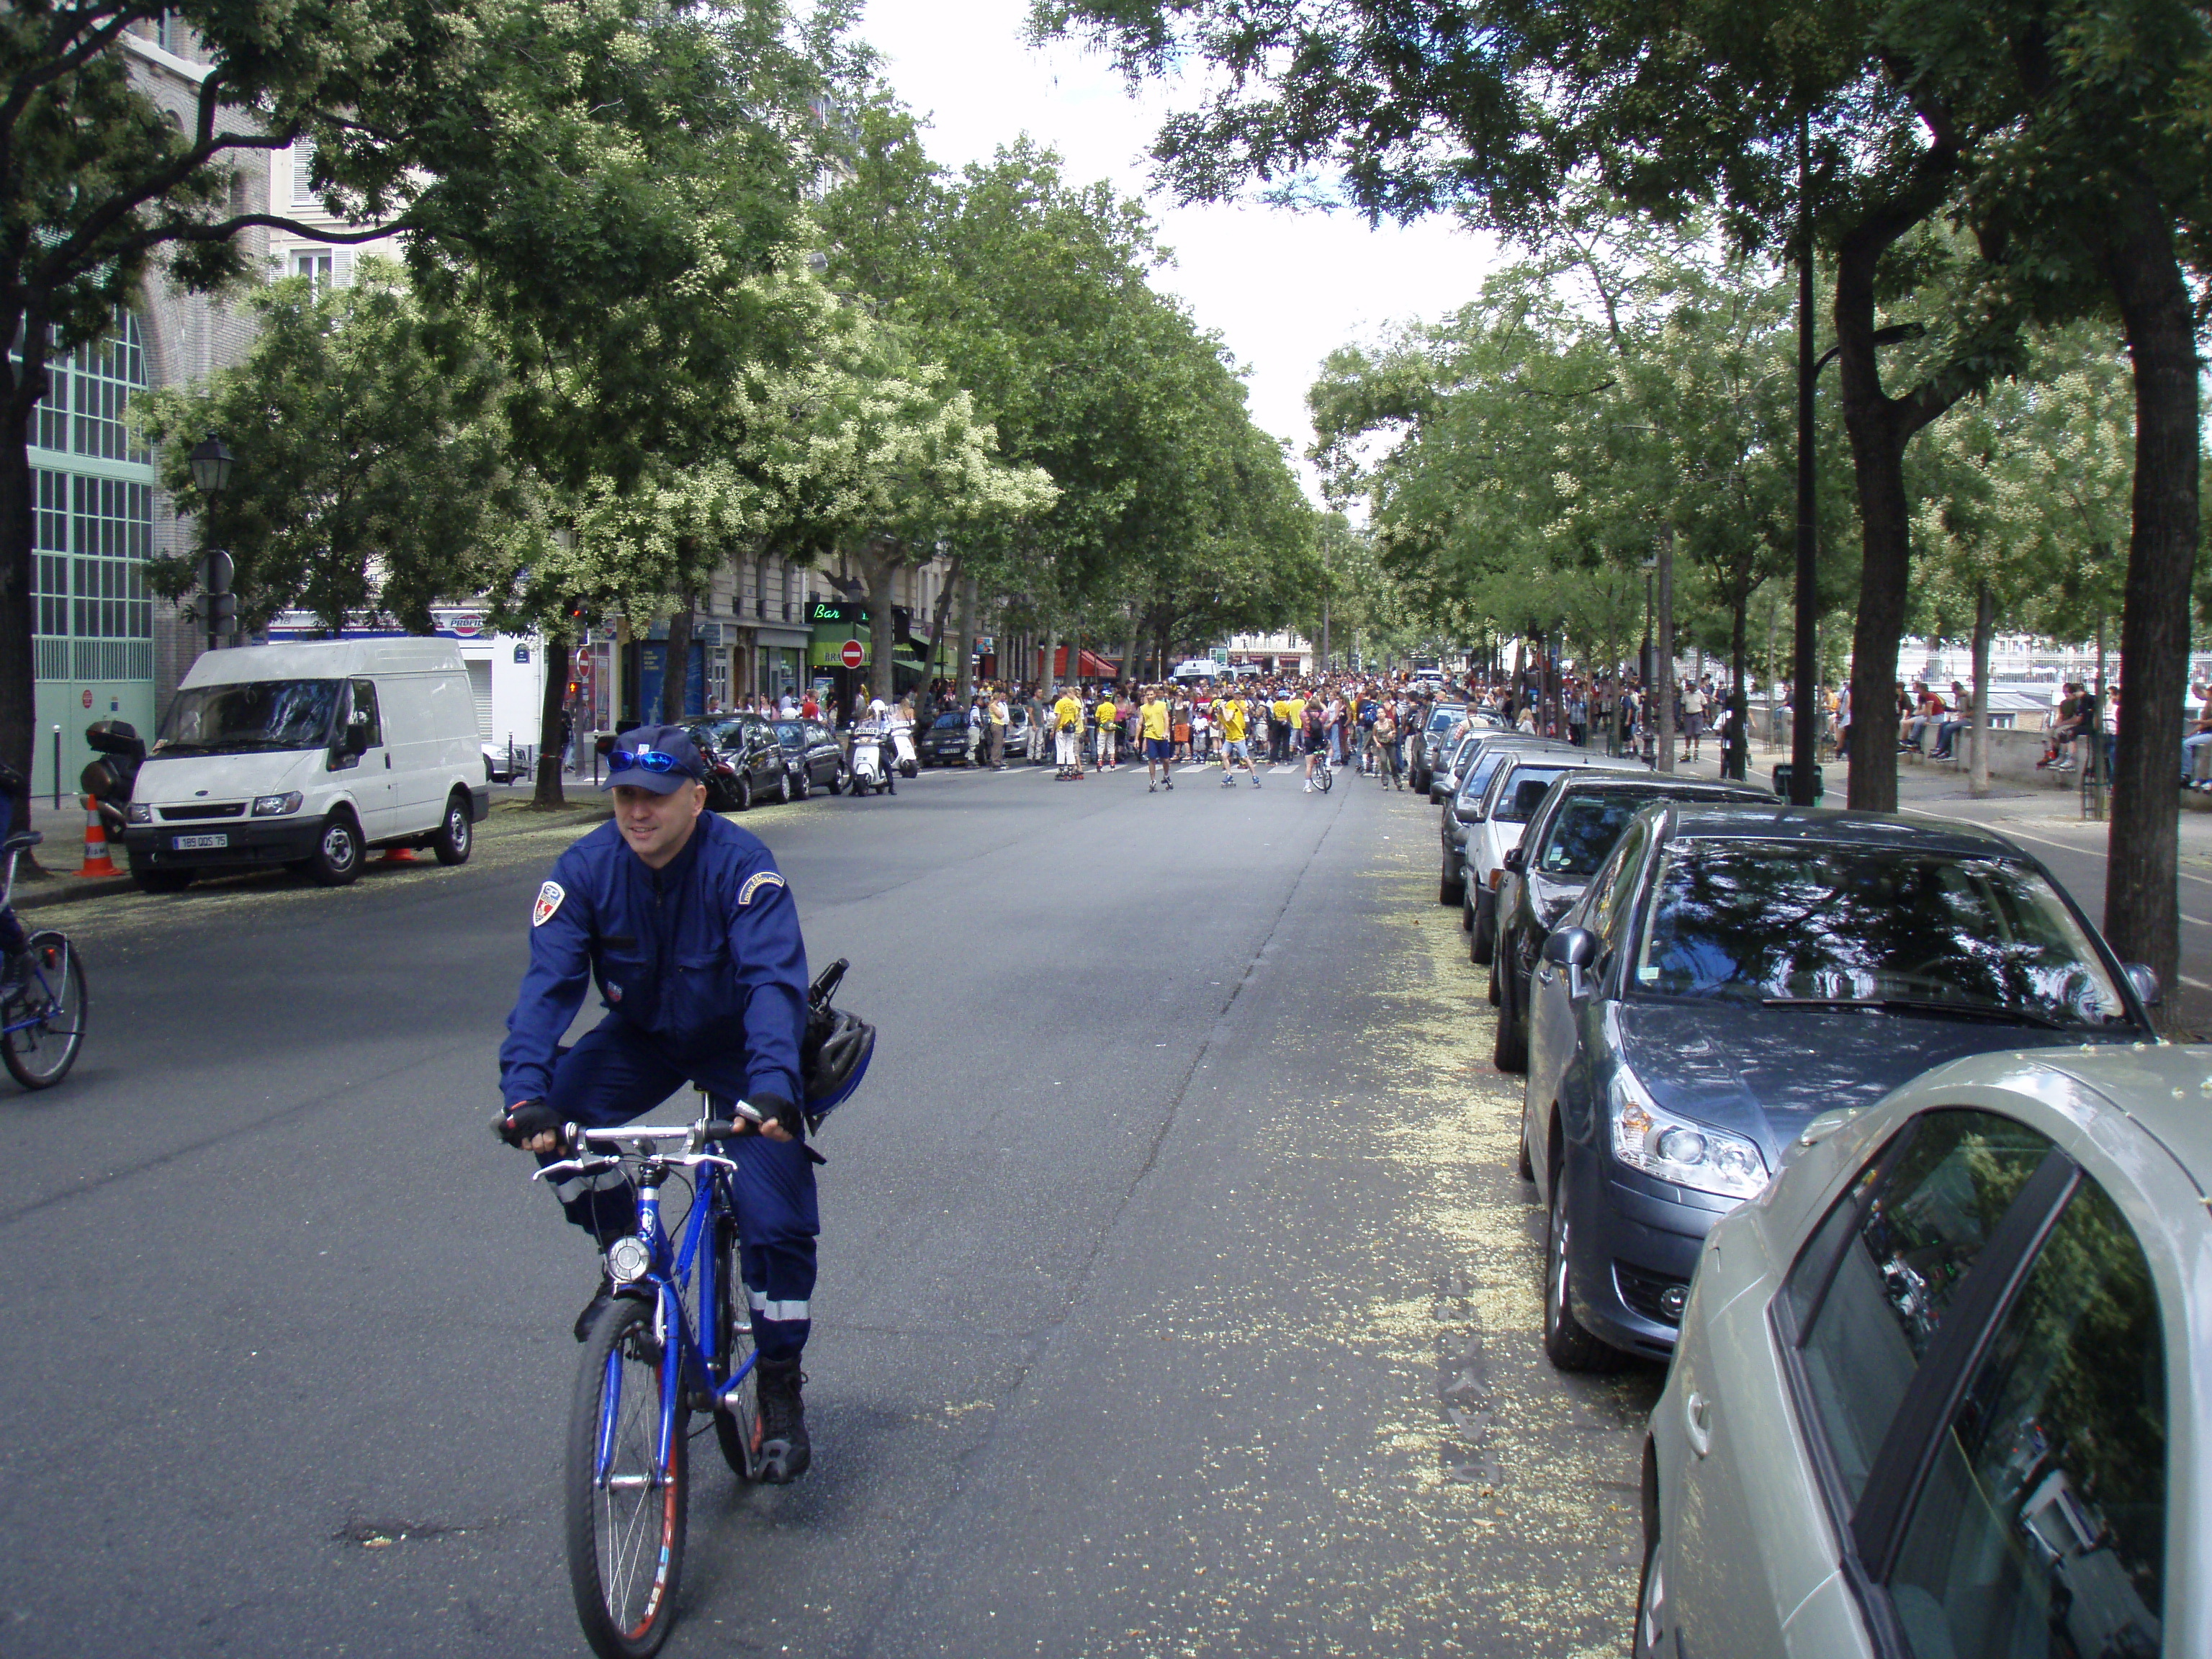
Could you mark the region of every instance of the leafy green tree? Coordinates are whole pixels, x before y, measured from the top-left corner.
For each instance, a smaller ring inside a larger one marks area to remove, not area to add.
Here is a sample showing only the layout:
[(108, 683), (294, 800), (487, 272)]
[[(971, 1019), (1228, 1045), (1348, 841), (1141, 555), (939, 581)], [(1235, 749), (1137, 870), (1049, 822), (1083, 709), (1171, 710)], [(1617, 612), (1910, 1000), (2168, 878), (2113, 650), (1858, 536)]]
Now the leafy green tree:
[[(510, 465), (498, 408), (504, 378), (480, 343), (458, 337), (452, 321), (426, 319), (392, 264), (365, 259), (352, 286), (319, 289), (307, 278), (288, 278), (249, 297), (261, 330), (244, 363), (199, 384), (159, 390), (138, 400), (143, 431), (157, 450), (160, 481), (180, 501), (194, 501), (188, 450), (207, 432), (224, 433), (238, 460), (232, 489), (200, 509), (202, 538), (233, 555), (243, 627), (258, 627), (285, 609), (307, 609), (331, 634), (387, 617), (416, 632), (429, 632), (433, 603), (475, 592), (510, 556), (512, 542), (538, 510), (530, 480)], [(151, 574), (157, 591), (179, 596), (193, 583), (193, 558), (157, 561)]]

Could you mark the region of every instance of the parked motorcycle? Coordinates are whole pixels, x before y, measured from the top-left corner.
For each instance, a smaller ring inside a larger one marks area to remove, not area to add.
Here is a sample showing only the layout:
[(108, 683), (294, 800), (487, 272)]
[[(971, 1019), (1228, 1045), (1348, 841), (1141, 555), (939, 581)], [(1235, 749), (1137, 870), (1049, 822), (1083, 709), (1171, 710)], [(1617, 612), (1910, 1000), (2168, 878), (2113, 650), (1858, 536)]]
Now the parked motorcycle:
[(94, 722), (86, 729), (85, 740), (99, 757), (83, 769), (79, 780), (83, 793), (93, 799), (110, 842), (119, 846), (136, 780), (146, 754), (146, 745), (130, 724), (118, 720), (105, 720)]
[(850, 793), (855, 797), (866, 793), (895, 792), (895, 781), (885, 763), (888, 740), (882, 733), (857, 727), (853, 734), (849, 765), (851, 779)]
[(899, 775), (910, 780), (916, 777), (919, 770), (919, 760), (910, 724), (900, 722), (893, 725), (890, 730), (890, 737)]

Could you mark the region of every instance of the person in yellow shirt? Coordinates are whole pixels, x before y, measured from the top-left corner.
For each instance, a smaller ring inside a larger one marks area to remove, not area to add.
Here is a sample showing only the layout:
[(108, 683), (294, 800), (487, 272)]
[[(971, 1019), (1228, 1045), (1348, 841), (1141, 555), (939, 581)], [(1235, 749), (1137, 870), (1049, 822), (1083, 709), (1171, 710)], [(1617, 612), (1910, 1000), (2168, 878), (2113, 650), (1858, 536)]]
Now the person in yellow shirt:
[(1281, 763), (1288, 759), (1291, 718), (1291, 704), (1288, 695), (1279, 690), (1267, 711), (1272, 717), (1268, 738), (1268, 755), (1271, 762)]
[(1056, 778), (1060, 781), (1082, 778), (1081, 746), (1083, 710), (1071, 687), (1064, 687), (1054, 707), (1056, 753), (1059, 769)]
[(1248, 711), (1242, 697), (1232, 693), (1216, 704), (1215, 715), (1220, 725), (1223, 739), (1222, 759), (1224, 787), (1234, 787), (1234, 769), (1240, 762), (1251, 776), (1255, 788), (1261, 787), (1249, 756), (1247, 737)]
[(1149, 688), (1139, 710), (1139, 732), (1147, 762), (1148, 793), (1157, 793), (1163, 777), (1170, 792), (1174, 788), (1172, 772), (1173, 745), (1169, 735), (1169, 708), (1157, 687)]
[(1097, 750), (1095, 762), (1097, 770), (1118, 769), (1115, 755), (1115, 742), (1120, 715), (1111, 690), (1103, 690), (1095, 711)]

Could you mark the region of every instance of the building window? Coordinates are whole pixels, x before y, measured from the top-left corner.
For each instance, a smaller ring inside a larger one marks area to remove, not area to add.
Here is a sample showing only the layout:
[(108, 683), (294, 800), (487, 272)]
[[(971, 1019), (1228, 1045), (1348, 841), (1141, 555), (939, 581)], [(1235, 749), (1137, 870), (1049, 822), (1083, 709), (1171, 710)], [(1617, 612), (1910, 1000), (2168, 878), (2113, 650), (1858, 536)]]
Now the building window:
[(313, 144), (303, 140), (294, 143), (289, 152), (292, 179), (291, 201), (295, 208), (315, 209), (320, 204), (311, 183), (314, 150)]
[(152, 602), (144, 586), (144, 563), (151, 544), (152, 489), (148, 484), (82, 475), (73, 477), (72, 624), (74, 678), (85, 681), (150, 678)]
[(313, 278), (319, 288), (327, 288), (333, 279), (334, 255), (330, 249), (305, 249), (296, 252), (294, 258), (294, 275)]
[[(27, 436), (33, 448), (105, 460), (150, 464), (149, 453), (131, 442), (124, 418), (131, 393), (147, 386), (144, 349), (136, 319), (118, 307), (114, 331), (108, 335), (48, 364), (49, 389), (32, 416)], [(20, 345), (9, 353), (19, 374), (22, 367)]]

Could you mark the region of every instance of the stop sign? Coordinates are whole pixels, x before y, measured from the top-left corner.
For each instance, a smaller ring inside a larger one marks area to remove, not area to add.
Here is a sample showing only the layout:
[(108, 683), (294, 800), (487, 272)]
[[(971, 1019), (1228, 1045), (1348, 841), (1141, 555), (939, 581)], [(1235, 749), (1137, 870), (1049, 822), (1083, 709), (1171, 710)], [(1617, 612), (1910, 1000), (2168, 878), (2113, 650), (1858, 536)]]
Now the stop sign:
[(848, 640), (842, 647), (840, 654), (842, 663), (847, 669), (856, 669), (863, 665), (866, 656), (865, 647), (857, 640)]

